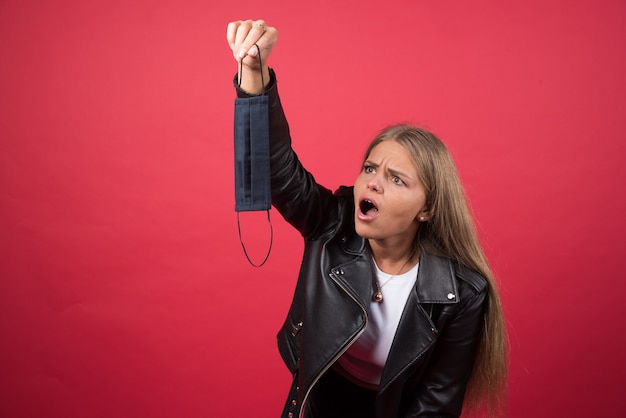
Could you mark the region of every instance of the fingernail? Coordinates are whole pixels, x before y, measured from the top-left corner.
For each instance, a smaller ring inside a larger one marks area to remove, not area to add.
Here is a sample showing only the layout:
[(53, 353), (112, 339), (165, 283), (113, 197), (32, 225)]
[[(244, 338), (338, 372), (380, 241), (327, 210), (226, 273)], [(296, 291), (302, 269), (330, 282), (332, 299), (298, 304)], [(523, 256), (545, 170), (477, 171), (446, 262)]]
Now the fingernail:
[(238, 54), (238, 58), (241, 59), (245, 57), (246, 55), (246, 51), (243, 49), (241, 49)]

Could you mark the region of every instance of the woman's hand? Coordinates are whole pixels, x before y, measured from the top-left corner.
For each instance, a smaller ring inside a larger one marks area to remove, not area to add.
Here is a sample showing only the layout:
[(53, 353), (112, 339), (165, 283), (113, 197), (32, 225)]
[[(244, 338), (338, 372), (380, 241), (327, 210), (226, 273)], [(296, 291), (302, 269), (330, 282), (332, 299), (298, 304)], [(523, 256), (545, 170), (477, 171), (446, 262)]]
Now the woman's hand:
[[(241, 83), (240, 87), (245, 91), (251, 94), (258, 94), (262, 92), (263, 88), (261, 80), (261, 70), (263, 75), (263, 79), (266, 85), (269, 83), (269, 75), (268, 58), (277, 40), (278, 34), (276, 29), (266, 25), (265, 21), (261, 20), (254, 21), (250, 20), (238, 21), (229, 23), (227, 29), (227, 39), (230, 47), (237, 62), (242, 64), (240, 77)], [(259, 66), (258, 51), (255, 43), (259, 47), (261, 55), (262, 68)]]

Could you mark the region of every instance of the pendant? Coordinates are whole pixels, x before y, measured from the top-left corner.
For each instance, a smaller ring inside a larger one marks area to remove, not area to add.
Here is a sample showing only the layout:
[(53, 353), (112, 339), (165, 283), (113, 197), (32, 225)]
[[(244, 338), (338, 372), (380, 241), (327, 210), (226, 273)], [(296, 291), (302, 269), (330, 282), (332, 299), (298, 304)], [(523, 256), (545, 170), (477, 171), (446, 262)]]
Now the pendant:
[(372, 300), (375, 302), (379, 303), (383, 301), (383, 295), (381, 291), (379, 290), (377, 290), (372, 297)]

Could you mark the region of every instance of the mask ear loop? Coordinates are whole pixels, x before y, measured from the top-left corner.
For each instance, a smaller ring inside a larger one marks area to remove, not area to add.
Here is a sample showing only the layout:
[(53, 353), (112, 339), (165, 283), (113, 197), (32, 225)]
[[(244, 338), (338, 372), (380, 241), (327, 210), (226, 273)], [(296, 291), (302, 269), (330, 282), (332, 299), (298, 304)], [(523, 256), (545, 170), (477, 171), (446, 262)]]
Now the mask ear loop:
[[(254, 44), (254, 45), (257, 49), (258, 53), (259, 65), (261, 69), (261, 70), (262, 91), (261, 95), (265, 95), (266, 93), (265, 88), (264, 77), (262, 69), (262, 63), (260, 47), (259, 48), (258, 44)], [(238, 83), (239, 88), (241, 86), (242, 76), (243, 63), (243, 59), (242, 58), (239, 62)]]
[[(245, 256), (249, 263), (254, 267), (261, 267), (265, 264), (268, 259), (271, 252), (272, 247), (273, 243), (273, 228), (270, 216), (270, 211), (268, 208), (267, 213), (267, 217), (270, 229), (270, 238), (269, 247), (266, 255), (264, 259), (259, 264), (255, 264), (251, 259), (246, 249), (241, 235), (240, 216), (239, 212), (237, 212), (237, 222), (239, 239)], [(266, 95), (264, 79), (262, 68), (261, 52), (259, 46), (256, 44), (254, 44), (258, 52), (259, 64), (261, 68), (262, 94), (260, 95)], [(242, 74), (242, 66), (243, 58), (240, 63), (238, 78), (238, 86), (242, 85), (241, 84)]]
[(269, 257), (272, 248), (273, 240), (273, 229), (270, 217), (270, 210), (266, 210), (268, 222), (270, 227), (270, 238), (269, 247), (266, 255), (264, 259), (259, 264), (255, 264), (251, 259), (247, 251), (244, 243), (242, 239), (240, 223), (239, 212), (237, 212), (237, 222), (239, 238), (244, 254), (249, 263), (254, 267), (261, 267), (265, 264)]

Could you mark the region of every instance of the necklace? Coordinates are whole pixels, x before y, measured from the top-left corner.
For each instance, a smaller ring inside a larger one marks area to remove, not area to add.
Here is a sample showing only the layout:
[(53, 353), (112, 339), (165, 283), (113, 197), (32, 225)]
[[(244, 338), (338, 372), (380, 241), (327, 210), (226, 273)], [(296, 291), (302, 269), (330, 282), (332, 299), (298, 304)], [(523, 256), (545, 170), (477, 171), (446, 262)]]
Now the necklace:
[(417, 248), (414, 248), (407, 259), (395, 275), (393, 275), (386, 280), (386, 281), (381, 284), (378, 282), (378, 278), (374, 274), (374, 283), (376, 289), (372, 296), (372, 301), (379, 303), (381, 303), (383, 300), (382, 288), (393, 279), (399, 275), (413, 257)]

